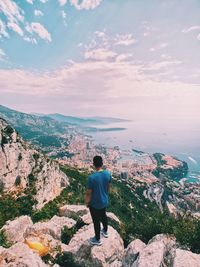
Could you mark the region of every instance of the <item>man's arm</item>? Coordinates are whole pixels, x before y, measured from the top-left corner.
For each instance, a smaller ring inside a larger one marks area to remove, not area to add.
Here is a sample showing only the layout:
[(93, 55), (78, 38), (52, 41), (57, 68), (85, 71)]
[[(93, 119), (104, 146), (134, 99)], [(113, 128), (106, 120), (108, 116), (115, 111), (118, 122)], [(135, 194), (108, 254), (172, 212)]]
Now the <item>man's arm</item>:
[(85, 203), (88, 208), (91, 200), (92, 189), (87, 189), (86, 193), (85, 194)]

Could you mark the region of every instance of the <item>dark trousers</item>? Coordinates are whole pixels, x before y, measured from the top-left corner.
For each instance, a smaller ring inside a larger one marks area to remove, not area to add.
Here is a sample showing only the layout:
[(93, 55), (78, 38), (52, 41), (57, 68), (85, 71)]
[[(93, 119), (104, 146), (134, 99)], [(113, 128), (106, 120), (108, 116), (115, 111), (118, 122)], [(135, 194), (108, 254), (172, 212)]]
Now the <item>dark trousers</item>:
[(94, 226), (95, 236), (98, 241), (100, 238), (100, 222), (102, 222), (103, 226), (103, 230), (107, 232), (108, 226), (108, 220), (106, 214), (106, 208), (100, 209), (96, 209), (92, 207), (89, 207), (90, 211)]

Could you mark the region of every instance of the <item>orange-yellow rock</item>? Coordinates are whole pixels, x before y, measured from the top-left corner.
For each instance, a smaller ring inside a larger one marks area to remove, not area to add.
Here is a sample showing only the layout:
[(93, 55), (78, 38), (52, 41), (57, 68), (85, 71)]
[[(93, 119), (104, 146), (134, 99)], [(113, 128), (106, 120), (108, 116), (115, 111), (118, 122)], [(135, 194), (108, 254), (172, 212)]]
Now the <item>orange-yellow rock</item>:
[(26, 240), (25, 242), (29, 247), (30, 248), (36, 251), (37, 251), (40, 256), (44, 256), (49, 252), (49, 248), (45, 246), (40, 242), (36, 241), (30, 241)]

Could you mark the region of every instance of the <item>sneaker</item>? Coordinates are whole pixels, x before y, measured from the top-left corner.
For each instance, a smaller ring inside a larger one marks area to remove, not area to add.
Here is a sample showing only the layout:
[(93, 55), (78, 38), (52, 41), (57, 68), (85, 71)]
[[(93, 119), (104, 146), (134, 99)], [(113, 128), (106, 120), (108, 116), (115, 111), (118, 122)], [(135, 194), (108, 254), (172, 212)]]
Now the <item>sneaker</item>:
[(101, 246), (102, 245), (102, 241), (101, 240), (97, 240), (96, 237), (92, 237), (94, 238), (90, 238), (90, 244), (93, 245)]
[(101, 230), (101, 234), (106, 238), (108, 238), (108, 232), (103, 230)]

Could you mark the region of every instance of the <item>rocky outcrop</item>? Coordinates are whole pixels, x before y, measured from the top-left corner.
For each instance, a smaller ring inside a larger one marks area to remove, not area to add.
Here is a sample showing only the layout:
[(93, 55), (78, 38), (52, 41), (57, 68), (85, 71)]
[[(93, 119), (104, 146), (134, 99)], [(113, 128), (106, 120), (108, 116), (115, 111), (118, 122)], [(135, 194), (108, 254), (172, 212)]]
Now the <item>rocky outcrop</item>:
[(77, 232), (71, 240), (67, 248), (67, 252), (71, 252), (76, 262), (82, 266), (97, 266), (95, 267), (121, 266), (121, 262), (124, 250), (123, 241), (117, 231), (110, 226), (108, 230), (109, 234), (109, 238), (103, 238), (103, 242), (102, 246), (90, 246), (89, 239), (94, 236), (94, 230), (92, 224), (88, 226), (85, 226)]
[(32, 220), (27, 216), (23, 216), (11, 221), (7, 221), (7, 222), (1, 229), (1, 231), (4, 231), (6, 236), (7, 241), (12, 244), (18, 242), (23, 242), (24, 240), (24, 233), (26, 232), (27, 228), (32, 226), (33, 224)]
[(134, 263), (137, 258), (139, 254), (146, 246), (146, 244), (139, 239), (135, 239), (137, 240), (132, 241), (125, 250), (122, 262), (122, 266), (124, 266), (131, 267), (133, 263)]
[(61, 190), (69, 184), (68, 178), (64, 173), (60, 171), (58, 164), (32, 148), (29, 144), (25, 142), (11, 126), (7, 124), (7, 122), (0, 118), (0, 186), (0, 190), (8, 192), (15, 192), (19, 193), (24, 191), (24, 189), (29, 188), (34, 189), (34, 197), (37, 201), (36, 208), (40, 208), (60, 194)]
[[(60, 216), (66, 216), (72, 218), (78, 219), (78, 218), (82, 220), (85, 224), (89, 224), (88, 225), (92, 223), (92, 219), (90, 213), (89, 208), (88, 208), (84, 205), (67, 205), (60, 207), (59, 212)], [(115, 214), (111, 212), (107, 212), (107, 216), (109, 220), (114, 222), (118, 224), (119, 225), (121, 225), (121, 223), (119, 219)]]
[(32, 250), (30, 250), (28, 246), (23, 243), (19, 242), (20, 243), (17, 243), (10, 248), (8, 249), (2, 249), (0, 246), (0, 266), (3, 267), (47, 267), (47, 266), (42, 260), (37, 253), (36, 253)]
[(189, 251), (187, 251), (180, 249), (176, 249), (175, 257), (174, 260), (173, 267), (200, 267), (200, 255), (193, 253)]
[(176, 243), (175, 239), (169, 236), (165, 235), (157, 235), (151, 240), (149, 242), (146, 247), (140, 251), (139, 256), (138, 256), (136, 261), (133, 263), (132, 267), (156, 267), (165, 266), (167, 261), (169, 265), (172, 263), (169, 263), (171, 257), (167, 258), (168, 255), (172, 250)]
[(66, 206), (62, 206), (59, 210), (59, 212), (61, 216), (74, 217), (86, 215), (89, 211), (89, 209), (84, 205), (64, 205)]
[[(90, 246), (89, 239), (94, 236), (94, 231), (93, 224), (86, 225), (81, 228), (75, 233), (76, 227), (74, 227), (76, 222), (73, 218), (54, 216), (50, 220), (33, 224), (31, 220), (28, 216), (22, 216), (12, 221), (8, 221), (1, 230), (4, 230), (8, 243), (16, 243), (7, 249), (0, 247), (0, 266), (3, 267), (23, 267), (36, 266), (42, 267), (49, 266), (60, 267), (53, 262), (46, 264), (42, 261), (40, 256), (48, 254), (51, 256), (51, 259), (55, 259), (58, 253), (65, 255), (71, 255), (73, 260), (78, 266), (85, 267), (164, 267), (168, 266), (175, 267), (200, 267), (200, 255), (179, 248), (174, 237), (172, 236), (160, 234), (152, 238), (147, 245), (138, 239), (133, 240), (125, 250), (124, 245), (119, 233), (113, 227), (109, 226), (108, 230), (109, 236), (107, 239), (102, 236), (102, 246)], [(69, 235), (71, 239), (68, 244), (63, 244), (61, 236), (63, 227), (69, 228)], [(73, 212), (77, 211), (81, 216), (85, 216), (83, 210), (89, 210), (83, 206), (71, 205), (67, 208)], [(35, 243), (39, 244), (42, 249), (37, 249), (32, 245)], [(72, 216), (72, 212), (67, 214)], [(77, 219), (79, 218), (77, 214)]]
[(71, 229), (76, 223), (76, 221), (70, 218), (54, 216), (52, 219), (46, 222), (39, 222), (27, 228), (25, 233), (24, 236), (27, 237), (31, 235), (37, 236), (46, 235), (51, 235), (54, 239), (61, 240), (61, 233), (63, 228), (66, 227), (69, 229)]

